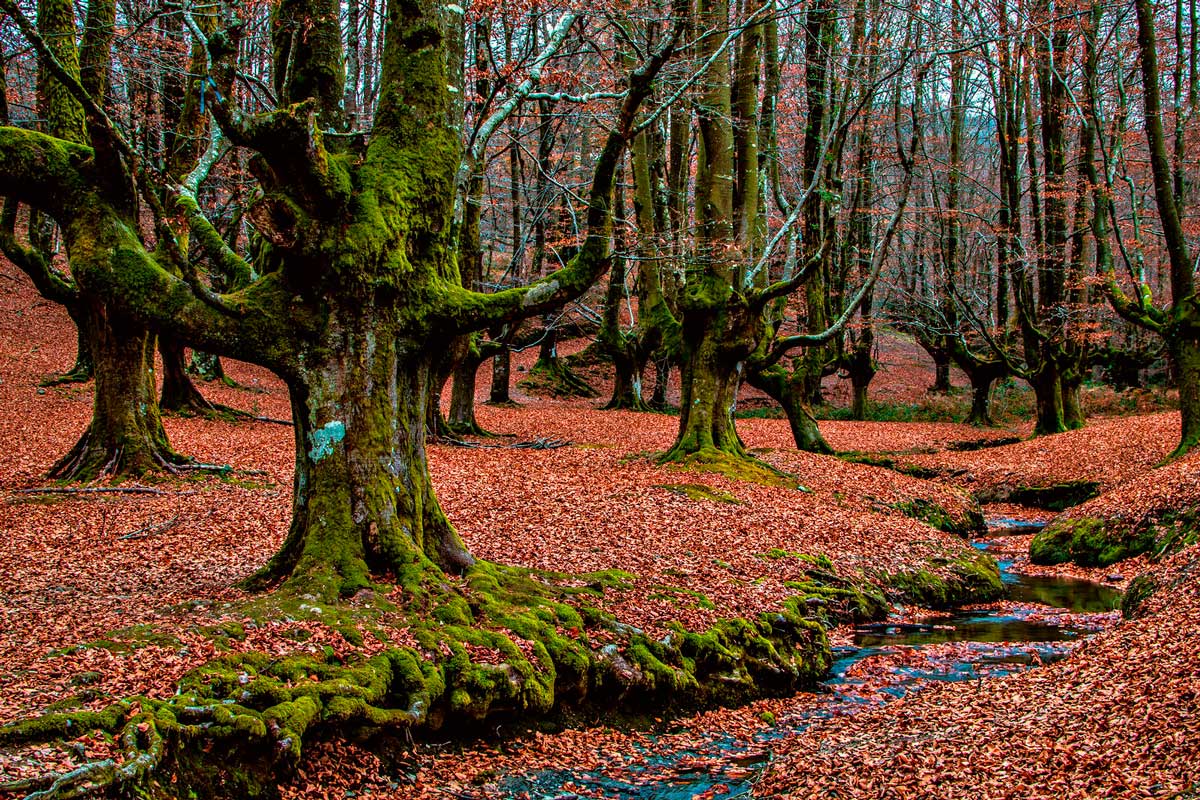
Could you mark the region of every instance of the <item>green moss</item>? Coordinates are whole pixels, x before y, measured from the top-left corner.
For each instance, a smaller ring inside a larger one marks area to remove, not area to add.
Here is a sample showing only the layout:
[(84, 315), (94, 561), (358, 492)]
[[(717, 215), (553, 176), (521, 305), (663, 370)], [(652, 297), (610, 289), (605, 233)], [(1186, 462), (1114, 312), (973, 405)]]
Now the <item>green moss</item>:
[(729, 504), (742, 505), (741, 501), (731, 493), (716, 489), (704, 484), (689, 483), (685, 484), (665, 484), (654, 487), (664, 489), (674, 494), (680, 495), (692, 500), (702, 500)]
[(654, 588), (649, 596), (652, 599), (667, 600), (678, 606), (692, 606), (705, 610), (714, 610), (716, 606), (707, 595), (701, 592), (685, 588), (660, 585)]
[(1057, 519), (1035, 536), (1030, 545), (1030, 558), (1036, 564), (1054, 564), (1072, 562), (1084, 567), (1104, 567), (1147, 552), (1156, 558), (1177, 551), (1200, 539), (1200, 508), (1172, 509), (1134, 523), (1090, 517)]
[(668, 456), (660, 457), (659, 463), (669, 464), (672, 468), (684, 471), (719, 474), (731, 479), (764, 485), (796, 489), (799, 485), (795, 477), (760, 460), (749, 456), (738, 456), (713, 449), (706, 450), (677, 457), (672, 455), (667, 461), (662, 460)]
[(1099, 493), (1100, 486), (1097, 481), (1069, 481), (1042, 487), (1020, 486), (1010, 492), (1007, 499), (1013, 503), (1056, 511), (1061, 511), (1096, 497)]
[(923, 568), (890, 574), (885, 581), (902, 601), (930, 608), (944, 608), (972, 602), (987, 602), (1003, 596), (1004, 590), (996, 561), (982, 552), (974, 551), (953, 556), (932, 558)]
[(939, 530), (956, 535), (965, 536), (986, 531), (986, 524), (982, 512), (976, 504), (968, 509), (963, 519), (955, 518), (945, 507), (930, 500), (921, 498), (914, 499), (893, 504), (891, 507), (908, 517), (922, 521)]
[(857, 451), (848, 451), (835, 454), (839, 458), (846, 462), (881, 467), (914, 477), (926, 480), (932, 480), (941, 477), (940, 470), (913, 464), (904, 464), (889, 456)]

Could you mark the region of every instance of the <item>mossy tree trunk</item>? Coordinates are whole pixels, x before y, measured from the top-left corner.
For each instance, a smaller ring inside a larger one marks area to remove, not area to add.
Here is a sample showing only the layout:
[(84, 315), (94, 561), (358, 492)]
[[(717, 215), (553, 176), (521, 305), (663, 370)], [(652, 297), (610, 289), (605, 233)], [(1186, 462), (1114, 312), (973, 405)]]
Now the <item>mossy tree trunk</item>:
[[(1182, 160), (1172, 163), (1163, 126), (1162, 92), (1155, 28), (1155, 8), (1151, 0), (1136, 0), (1137, 40), (1142, 77), (1145, 130), (1153, 178), (1155, 199), (1170, 266), (1170, 302), (1163, 309), (1152, 304), (1153, 292), (1141, 274), (1132, 299), (1125, 294), (1113, 272), (1111, 251), (1107, 243), (1107, 216), (1112, 202), (1092, 173), (1094, 213), (1092, 222), (1097, 242), (1097, 260), (1102, 266), (1110, 301), (1122, 316), (1162, 335), (1178, 376), (1181, 418), (1180, 441), (1170, 457), (1179, 458), (1200, 446), (1200, 306), (1196, 294), (1193, 249), (1184, 229), (1185, 195), (1176, 189), (1184, 183)], [(1089, 63), (1095, 62), (1099, 9), (1097, 5), (1088, 39)], [(1093, 81), (1089, 81), (1089, 103), (1096, 104), (1098, 91)]]
[(851, 381), (852, 391), (851, 418), (857, 420), (865, 420), (867, 416), (868, 388), (871, 381), (877, 372), (877, 368), (871, 353), (871, 343), (864, 333), (863, 338), (856, 342), (847, 357), (847, 371)]
[(1030, 376), (1030, 384), (1034, 391), (1036, 415), (1034, 435), (1049, 435), (1067, 431), (1061, 379), (1057, 366), (1053, 361), (1046, 361), (1041, 368)]
[(306, 591), (318, 591), (329, 600), (369, 586), (372, 574), (396, 573), (402, 583), (413, 580), (429, 565), (458, 572), (474, 561), (443, 513), (434, 493), (426, 451), (426, 420), (432, 385), (432, 359), (426, 343), (407, 338), (396, 318), (384, 309), (333, 311), (324, 331), (326, 360), (306, 360), (304, 369), (288, 379), (296, 429), (296, 461), (292, 527), (286, 542), (261, 577), (286, 578)]
[(1005, 365), (998, 361), (983, 361), (967, 365), (966, 371), (971, 384), (972, 394), (972, 406), (964, 424), (985, 427), (989, 427), (995, 424), (990, 412), (990, 399), (991, 389), (995, 381), (1005, 376), (1007, 372)]
[(668, 409), (667, 395), (672, 367), (672, 359), (670, 354), (659, 352), (653, 359), (655, 370), (655, 385), (649, 403), (650, 409), (661, 411)]
[(807, 402), (803, 384), (797, 379), (803, 374), (777, 365), (764, 370), (748, 369), (748, 383), (765, 393), (781, 405), (786, 416), (797, 450), (819, 454), (831, 454), (835, 452), (825, 439)]
[(72, 450), (50, 469), (50, 477), (68, 480), (88, 480), (109, 475), (137, 475), (148, 472), (171, 470), (188, 461), (170, 448), (158, 411), (156, 382), (154, 372), (154, 338), (144, 326), (124, 318), (101, 299), (84, 295), (82, 299), (85, 305), (84, 330), (91, 345), (96, 366), (93, 411), (89, 426)]
[(1082, 377), (1072, 371), (1061, 376), (1062, 388), (1063, 420), (1067, 430), (1075, 430), (1084, 427), (1086, 420), (1081, 394), (1082, 386)]
[(483, 362), (501, 350), (507, 351), (507, 346), (499, 342), (478, 340), (478, 334), (472, 334), (469, 339), (466, 353), (458, 359), (452, 375), (450, 404), (445, 421), (447, 432), (457, 435), (472, 435), (485, 436), (490, 434), (477, 422), (475, 411), (475, 400), (478, 371)]
[(1182, 456), (1200, 445), (1200, 341), (1194, 335), (1180, 334), (1169, 339), (1169, 349), (1171, 358), (1177, 369), (1181, 418), (1181, 428), (1180, 441), (1172, 455), (1174, 457)]
[[(690, 274), (679, 301), (679, 324), (681, 385), (680, 422), (676, 441), (663, 457), (667, 462), (692, 458), (748, 457), (735, 428), (731, 411), (740, 380), (739, 365), (754, 349), (761, 334), (762, 306), (751, 306), (739, 291), (742, 276), (734, 259), (741, 246), (735, 239), (735, 171), (734, 154), (738, 141), (734, 135), (730, 59), (718, 56), (719, 37), (715, 32), (726, 26), (731, 8), (726, 0), (703, 0), (697, 7), (695, 29), (708, 32), (697, 42), (696, 57), (709, 65), (701, 81), (696, 106), (699, 140), (695, 184), (696, 242)], [(746, 204), (758, 201), (745, 193), (738, 196)]]
[[(389, 4), (378, 108), (369, 142), (332, 138), (329, 148), (317, 106), (341, 103), (339, 18), (323, 3), (287, 2), (284, 22), (308, 37), (276, 40), (294, 74), (280, 85), (280, 108), (254, 117), (235, 114), (228, 97), (208, 91), (209, 106), (231, 143), (255, 151), (262, 194), (247, 215), (269, 245), (269, 259), (252, 272), (202, 216), (187, 186), (178, 188), (178, 205), (195, 243), (211, 258), (239, 266), (257, 277), (226, 295), (216, 295), (193, 275), (175, 240), (150, 253), (140, 239), (128, 160), (113, 156), (131, 147), (93, 111), (104, 144), (93, 150), (22, 129), (0, 128), (0, 193), (42, 209), (61, 223), (78, 284), (117, 310), (206, 350), (262, 365), (281, 376), (290, 388), (297, 439), (294, 518), (287, 542), (262, 577), (286, 579), (288, 587), (332, 596), (364, 587), (372, 574), (398, 574), (402, 581), (471, 563), (471, 558), (440, 510), (431, 484), (424, 447), (434, 361), (450, 338), (544, 313), (583, 293), (608, 266), (612, 228), (611, 206), (614, 177), (640, 105), (679, 34), (678, 29), (632, 74), (594, 169), (586, 216), (586, 240), (565, 267), (524, 287), (485, 295), (464, 286), (458, 269), (453, 206), (461, 146), (451, 107), (455, 100), (447, 70), (447, 30), (453, 10), (431, 0)], [(232, 71), (235, 48), (214, 58), (216, 73)], [(139, 337), (141, 358), (146, 358), (147, 337)]]
[[(70, 283), (52, 269), (48, 252), (36, 240), (28, 251), (11, 236), (16, 205), (6, 201), (4, 249), (29, 274), (44, 295), (64, 304), (77, 327), (78, 351), (72, 372), (55, 380), (82, 380), (95, 375), (93, 416), (86, 431), (75, 446), (50, 469), (51, 477), (84, 481), (106, 476), (170, 470), (188, 461), (170, 448), (161, 422), (153, 368), (153, 339), (146, 326), (101, 294), (80, 285), (73, 274)], [(73, 4), (64, 0), (39, 0), (38, 27), (45, 37), (46, 51), (38, 53), (38, 96), (48, 133), (57, 140), (82, 145), (92, 142), (93, 132), (78, 93), (102, 100), (108, 90), (115, 1), (89, 3), (83, 41), (78, 42)], [(74, 274), (76, 265), (67, 221), (57, 217)], [(47, 209), (35, 203), (30, 206), (31, 218), (40, 218)], [(97, 187), (87, 186), (87, 194)]]
[(951, 391), (950, 370), (951, 362), (949, 350), (944, 344), (943, 337), (938, 337), (931, 340), (925, 348), (934, 362), (934, 382), (929, 388), (929, 392), (937, 394), (946, 394)]
[(718, 453), (738, 457), (747, 457), (747, 452), (735, 428), (732, 411), (740, 378), (738, 366), (749, 355), (752, 340), (747, 339), (745, 308), (740, 313), (731, 303), (713, 317), (698, 315), (695, 310), (685, 314), (681, 330), (681, 387), (679, 432), (676, 441), (662, 458), (667, 461), (681, 460), (696, 455), (703, 457)]
[(162, 366), (162, 382), (159, 403), (161, 410), (186, 414), (206, 414), (215, 410), (214, 406), (207, 401), (194, 385), (187, 371), (185, 347), (181, 341), (169, 335), (161, 335), (158, 341), (158, 349)]
[(492, 376), (488, 401), (490, 404), (503, 405), (512, 404), (511, 393), (511, 350), (505, 342), (502, 347), (492, 358)]

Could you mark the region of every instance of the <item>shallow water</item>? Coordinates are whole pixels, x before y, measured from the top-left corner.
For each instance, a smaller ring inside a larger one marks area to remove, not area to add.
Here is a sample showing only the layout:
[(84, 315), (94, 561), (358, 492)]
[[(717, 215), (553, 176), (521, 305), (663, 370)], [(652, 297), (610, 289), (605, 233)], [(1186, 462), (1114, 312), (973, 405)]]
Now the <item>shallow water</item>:
[[(1108, 611), (1119, 605), (1120, 593), (1110, 587), (1079, 580), (1014, 575), (1011, 561), (1000, 561), (1001, 575), (1009, 590), (1009, 602), (1000, 610), (965, 611), (924, 624), (882, 624), (862, 627), (855, 634), (853, 647), (834, 648), (835, 661), (819, 702), (748, 739), (726, 734), (713, 735), (700, 746), (676, 747), (665, 737), (647, 736), (607, 767), (586, 771), (555, 769), (508, 775), (499, 782), (500, 796), (559, 800), (600, 794), (608, 798), (672, 800), (697, 797), (728, 798), (749, 796), (757, 776), (770, 761), (772, 743), (802, 731), (817, 720), (848, 714), (875, 703), (858, 692), (867, 682), (853, 677), (855, 664), (908, 647), (923, 653), (923, 648), (947, 642), (973, 642), (977, 645), (956, 649), (950, 658), (913, 659), (893, 666), (883, 694), (897, 699), (934, 681), (965, 681), (1019, 671), (1065, 658), (1078, 640), (1094, 632), (1094, 628), (1072, 627), (1069, 616), (1064, 624), (1054, 614), (1066, 612), (1085, 613)], [(1041, 527), (1040, 523), (1011, 519), (993, 520), (988, 535), (1027, 534)], [(986, 551), (988, 543), (984, 540), (973, 544)]]

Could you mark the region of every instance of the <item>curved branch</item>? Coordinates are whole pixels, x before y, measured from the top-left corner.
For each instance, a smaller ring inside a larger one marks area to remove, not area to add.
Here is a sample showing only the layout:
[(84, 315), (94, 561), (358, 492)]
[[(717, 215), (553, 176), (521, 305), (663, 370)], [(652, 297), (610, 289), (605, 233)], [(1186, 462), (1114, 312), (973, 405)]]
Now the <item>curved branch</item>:
[(593, 174), (587, 217), (587, 236), (578, 254), (561, 269), (525, 287), (486, 294), (447, 281), (441, 288), (443, 301), (435, 315), (434, 324), (451, 333), (462, 333), (537, 315), (555, 308), (585, 292), (608, 267), (611, 256), (612, 221), (611, 205), (615, 177), (626, 145), (637, 133), (634, 123), (641, 103), (650, 93), (654, 79), (673, 52), (685, 28), (687, 16), (681, 7), (685, 0), (676, 0), (676, 23), (671, 36), (642, 64), (628, 75), (628, 89), (618, 114), (616, 127), (609, 133)]
[(30, 278), (41, 295), (50, 300), (64, 305), (74, 301), (76, 294), (76, 287), (69, 277), (61, 273), (53, 267), (50, 260), (35, 248), (27, 248), (18, 241), (15, 234), (15, 226), (18, 204), (10, 199), (6, 199), (0, 217), (0, 251), (24, 273)]

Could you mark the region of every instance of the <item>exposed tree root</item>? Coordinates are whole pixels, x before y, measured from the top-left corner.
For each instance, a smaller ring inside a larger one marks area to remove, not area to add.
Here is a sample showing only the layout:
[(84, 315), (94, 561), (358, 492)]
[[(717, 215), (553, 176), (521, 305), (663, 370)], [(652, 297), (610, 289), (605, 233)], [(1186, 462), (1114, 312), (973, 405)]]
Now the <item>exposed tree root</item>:
[(722, 619), (700, 634), (673, 623), (662, 639), (620, 623), (592, 604), (609, 588), (619, 588), (631, 577), (619, 571), (570, 576), (477, 563), (457, 587), (427, 565), (399, 577), (400, 588), (379, 587), (334, 605), (323, 606), (285, 587), (227, 610), (225, 620), (320, 620), (358, 648), (339, 654), (328, 648), (283, 654), (235, 650), (246, 634), (238, 621), (208, 631), (225, 654), (185, 674), (172, 696), (123, 698), (100, 711), (61, 712), (0, 726), (0, 747), (11, 753), (54, 743), (65, 745), (101, 730), (119, 752), (63, 773), (24, 779), (0, 786), (3, 792), (29, 792), (28, 798), (128, 795), (210, 798), (275, 796), (278, 782), (298, 765), (306, 741), (337, 734), (358, 739), (419, 728), (453, 728), (493, 717), (536, 716), (592, 706), (668, 714), (788, 692), (815, 684), (832, 662), (824, 627), (836, 619), (861, 622), (881, 616), (885, 607), (879, 591), (832, 575), (818, 559), (785, 607), (754, 619)]
[(89, 429), (71, 450), (49, 470), (48, 477), (61, 480), (85, 482), (102, 478), (123, 475), (139, 476), (150, 472), (165, 472), (171, 474), (180, 474), (184, 466), (190, 463), (189, 459), (171, 449), (163, 437), (162, 441), (148, 437), (111, 441), (114, 437), (94, 435), (93, 430)]
[(594, 398), (600, 394), (571, 369), (561, 358), (539, 359), (531, 369), (527, 377), (518, 382), (518, 386), (528, 390), (554, 397), (571, 397)]
[(39, 386), (48, 388), (51, 387), (75, 383), (85, 383), (91, 380), (93, 376), (93, 367), (89, 364), (82, 364), (77, 363), (69, 372), (50, 375), (39, 382)]

